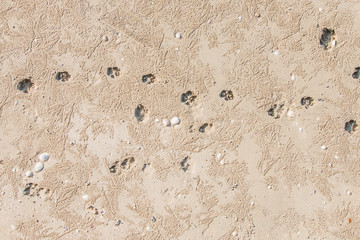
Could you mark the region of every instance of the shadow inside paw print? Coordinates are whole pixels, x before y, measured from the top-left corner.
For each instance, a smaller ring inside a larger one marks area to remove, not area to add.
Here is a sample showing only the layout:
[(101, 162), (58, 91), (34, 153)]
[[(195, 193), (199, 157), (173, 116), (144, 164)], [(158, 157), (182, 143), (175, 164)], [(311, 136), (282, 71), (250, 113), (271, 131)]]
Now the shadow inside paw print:
[(135, 161), (134, 157), (128, 157), (130, 158), (125, 158), (121, 163), (121, 165), (120, 165), (122, 169), (129, 169), (131, 166)]
[(117, 164), (118, 166), (119, 161), (116, 161), (109, 167), (110, 173), (116, 173), (117, 169)]
[(268, 111), (268, 115), (274, 117), (276, 119), (280, 118), (282, 113), (283, 113), (284, 109), (284, 104), (274, 104)]
[(322, 29), (322, 34), (320, 40), (320, 44), (325, 50), (329, 50), (333, 48), (336, 44), (336, 38), (335, 31), (331, 29), (325, 28)]
[(191, 166), (186, 162), (188, 161), (188, 157), (186, 157), (181, 161), (180, 165), (182, 170), (185, 172), (187, 171), (189, 166)]
[(181, 97), (181, 102), (186, 103), (184, 104), (189, 105), (194, 102), (197, 96), (191, 91), (187, 91), (187, 92), (182, 94)]
[(143, 105), (140, 104), (136, 107), (135, 112), (135, 116), (138, 122), (142, 122), (145, 118), (147, 111)]
[(210, 127), (212, 127), (212, 124), (204, 123), (204, 124), (200, 126), (199, 131), (199, 132), (204, 133), (205, 133), (207, 128)]
[(303, 97), (301, 100), (301, 105), (305, 107), (307, 110), (311, 105), (312, 107), (313, 103), (314, 99), (311, 97)]
[(155, 76), (152, 74), (146, 74), (148, 75), (143, 75), (142, 78), (142, 82), (144, 83), (151, 84), (155, 82)]
[(224, 90), (220, 93), (220, 97), (225, 99), (226, 101), (233, 100), (234, 96), (232, 91), (230, 90)]
[(64, 71), (65, 72), (59, 72), (57, 73), (55, 78), (57, 81), (61, 81), (64, 82), (69, 80), (71, 76), (70, 75), (68, 72)]
[(111, 78), (115, 78), (115, 76), (119, 76), (120, 74), (120, 69), (117, 67), (109, 67), (107, 70), (107, 75), (111, 77)]
[(356, 130), (358, 126), (356, 122), (357, 121), (351, 120), (345, 123), (345, 130), (350, 133), (351, 133)]
[(355, 79), (359, 79), (360, 75), (360, 67), (356, 67), (353, 74), (352, 75), (353, 78)]
[(25, 78), (27, 79), (24, 79), (19, 82), (18, 83), (16, 88), (20, 91), (25, 92), (23, 93), (28, 93), (29, 89), (35, 84), (32, 83), (30, 78)]

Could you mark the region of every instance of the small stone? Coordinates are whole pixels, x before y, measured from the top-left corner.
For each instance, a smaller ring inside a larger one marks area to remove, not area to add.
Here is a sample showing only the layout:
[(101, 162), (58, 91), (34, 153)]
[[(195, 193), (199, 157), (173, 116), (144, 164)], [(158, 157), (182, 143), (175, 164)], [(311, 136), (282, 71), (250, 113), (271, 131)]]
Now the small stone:
[(89, 199), (89, 195), (85, 194), (87, 195), (83, 195), (82, 197), (84, 201), (85, 199), (85, 201)]
[(170, 122), (171, 122), (172, 125), (176, 125), (180, 123), (180, 119), (177, 117), (173, 117)]
[(168, 127), (171, 126), (171, 122), (167, 119), (163, 119), (163, 121), (162, 121), (164, 126)]
[(251, 203), (251, 206), (254, 206), (255, 202), (253, 201), (251, 201), (250, 205)]
[(278, 56), (280, 54), (278, 50), (276, 50), (275, 52), (274, 50), (274, 55)]
[(257, 18), (259, 18), (261, 16), (260, 13), (256, 13), (255, 16)]
[(225, 163), (224, 159), (223, 161), (222, 159), (220, 162), (221, 165), (224, 165)]
[(152, 220), (154, 222), (156, 222), (156, 219), (153, 215)]
[(34, 169), (35, 172), (39, 172), (43, 170), (44, 168), (44, 164), (41, 162), (39, 162), (35, 164)]
[(327, 146), (323, 145), (321, 147), (322, 150), (327, 150), (329, 148)]
[(26, 174), (25, 172), (26, 177), (33, 177), (33, 172), (31, 171), (26, 171)]
[(291, 75), (291, 80), (296, 80), (296, 76), (292, 74)]
[(217, 156), (218, 159), (221, 159), (223, 155), (221, 154), (223, 153), (218, 153)]
[(240, 16), (238, 18), (240, 22), (242, 20), (242, 16)]
[(17, 170), (18, 169), (14, 168), (13, 167), (12, 172), (16, 172)]
[(235, 231), (231, 234), (234, 236), (237, 236), (238, 233)]
[(177, 39), (181, 39), (182, 37), (182, 33), (181, 32), (177, 32), (175, 35), (175, 36)]
[(348, 196), (352, 195), (352, 192), (348, 190), (347, 193), (347, 195), (350, 195)]
[(46, 162), (45, 161), (49, 160), (50, 154), (45, 152), (45, 153), (40, 154), (39, 157), (40, 161)]
[(159, 123), (161, 121), (159, 119), (155, 119), (155, 123)]
[(105, 34), (102, 39), (103, 39), (104, 42), (107, 42), (109, 39)]
[(299, 130), (299, 132), (303, 132), (303, 128), (300, 127)]
[(289, 110), (287, 114), (288, 118), (291, 119), (295, 118), (295, 112), (291, 110)]

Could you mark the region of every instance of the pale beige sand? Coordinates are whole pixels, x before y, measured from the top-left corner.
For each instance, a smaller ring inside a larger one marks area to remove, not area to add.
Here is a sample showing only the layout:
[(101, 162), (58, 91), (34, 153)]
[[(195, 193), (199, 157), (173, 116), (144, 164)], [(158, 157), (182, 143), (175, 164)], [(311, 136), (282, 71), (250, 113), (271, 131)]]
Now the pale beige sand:
[[(0, 6), (0, 74), (0, 239), (360, 239), (360, 191), (359, 132), (347, 133), (344, 128), (346, 121), (360, 119), (359, 80), (352, 77), (355, 68), (360, 66), (360, 3), (356, 1), (276, 0), (246, 1), (124, 1), (76, 0), (64, 1), (2, 0)], [(320, 45), (319, 40), (324, 27), (335, 30), (337, 45), (327, 52)], [(32, 178), (25, 177), (25, 171), (32, 170), (41, 152), (49, 152), (51, 156), (44, 169)], [(17, 89), (18, 82), (30, 77), (33, 85), (26, 94)], [(182, 122), (176, 127), (165, 127), (161, 120), (178, 116)], [(181, 95), (191, 90), (196, 97), (188, 106), (181, 101)], [(58, 71), (67, 71), (71, 77), (65, 82), (54, 80)], [(134, 109), (141, 104), (144, 108), (143, 121), (137, 122)], [(312, 106), (306, 108), (299, 103), (304, 95), (314, 98)], [(227, 101), (219, 95), (224, 90), (231, 91), (234, 98)], [(142, 75), (154, 74), (153, 83), (142, 83)], [(120, 70), (112, 78), (106, 74), (110, 66)], [(23, 194), (26, 183), (33, 183), (29, 196)], [(275, 104), (274, 117), (268, 115), (268, 110)], [(198, 131), (204, 123), (208, 124), (203, 133)], [(181, 39), (174, 38), (177, 32), (183, 33)]]

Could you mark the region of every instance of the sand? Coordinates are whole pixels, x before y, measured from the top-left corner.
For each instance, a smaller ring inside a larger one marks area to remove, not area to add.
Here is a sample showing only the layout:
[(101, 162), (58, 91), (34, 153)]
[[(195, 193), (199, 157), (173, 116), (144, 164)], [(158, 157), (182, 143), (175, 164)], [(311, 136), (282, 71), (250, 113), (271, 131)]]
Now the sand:
[[(360, 67), (360, 3), (356, 1), (275, 0), (253, 1), (227, 1), (223, 0), (199, 1), (103, 1), (96, 0), (64, 1), (2, 0), (0, 7), (0, 125), (0, 235), (2, 239), (360, 239), (360, 193), (359, 134), (355, 122), (360, 121), (359, 78), (355, 68)], [(43, 170), (26, 176), (40, 160), (39, 155), (45, 152), (51, 155)], [(180, 121), (178, 125), (165, 126), (162, 120), (169, 121), (176, 116)]]

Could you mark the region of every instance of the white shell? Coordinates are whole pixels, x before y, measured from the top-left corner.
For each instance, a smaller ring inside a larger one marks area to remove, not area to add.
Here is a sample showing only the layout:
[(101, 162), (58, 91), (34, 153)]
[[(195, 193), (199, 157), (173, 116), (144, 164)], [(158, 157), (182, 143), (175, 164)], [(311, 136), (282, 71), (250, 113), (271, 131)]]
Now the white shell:
[(167, 127), (171, 125), (171, 122), (167, 119), (163, 119), (163, 121), (162, 121), (164, 126), (168, 126)]
[(82, 197), (84, 201), (85, 199), (85, 201), (89, 199), (89, 195), (85, 194), (87, 195), (83, 195)]
[(182, 38), (182, 34), (183, 33), (179, 32), (175, 34), (175, 36), (177, 39), (181, 39)]
[(44, 168), (44, 164), (41, 162), (37, 162), (34, 167), (34, 171), (37, 172), (39, 172), (43, 170)]
[(176, 125), (180, 123), (180, 119), (177, 117), (173, 117), (171, 120), (171, 124), (174, 125)]
[(50, 154), (45, 152), (45, 153), (40, 154), (39, 157), (40, 161), (45, 161), (49, 160), (50, 156)]
[(26, 171), (25, 175), (28, 177), (32, 177), (33, 176), (33, 172), (31, 171)]
[(322, 146), (321, 147), (322, 150), (326, 150), (327, 148), (328, 147), (324, 145)]

